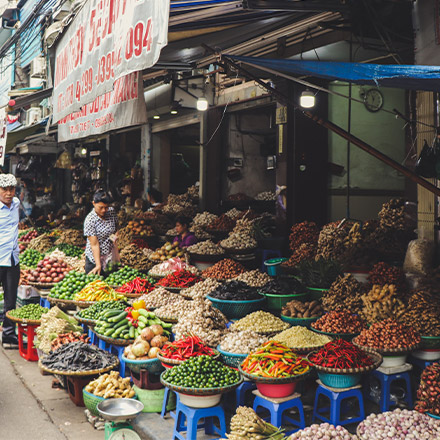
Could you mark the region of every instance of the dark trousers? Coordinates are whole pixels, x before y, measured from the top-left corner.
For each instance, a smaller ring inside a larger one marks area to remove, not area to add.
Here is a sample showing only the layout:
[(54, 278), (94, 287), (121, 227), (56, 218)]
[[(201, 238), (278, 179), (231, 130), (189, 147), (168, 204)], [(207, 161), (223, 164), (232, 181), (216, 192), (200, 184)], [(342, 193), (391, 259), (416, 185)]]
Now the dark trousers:
[(85, 262), (85, 273), (87, 274), (96, 267), (95, 263), (91, 262), (88, 257), (86, 257)]
[(2, 318), (3, 318), (3, 334), (8, 336), (15, 334), (15, 323), (11, 321), (5, 317), (5, 313), (16, 308), (17, 293), (17, 289), (19, 284), (20, 274), (20, 268), (19, 264), (15, 265), (12, 257), (12, 267), (4, 266), (0, 266), (0, 282), (3, 287), (4, 293), (4, 310)]

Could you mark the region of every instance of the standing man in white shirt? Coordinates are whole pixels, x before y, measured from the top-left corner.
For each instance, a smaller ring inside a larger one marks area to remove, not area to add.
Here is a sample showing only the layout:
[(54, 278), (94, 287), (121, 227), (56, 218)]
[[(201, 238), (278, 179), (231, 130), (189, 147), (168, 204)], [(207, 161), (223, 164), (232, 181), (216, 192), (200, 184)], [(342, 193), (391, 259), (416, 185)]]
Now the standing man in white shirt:
[(5, 317), (6, 312), (16, 308), (17, 290), (20, 277), (19, 256), (18, 235), (19, 213), (19, 200), (15, 195), (15, 190), (17, 183), (15, 176), (11, 174), (0, 174), (0, 283), (3, 287), (4, 293), (4, 307), (2, 344), (18, 345), (18, 341), (15, 332), (15, 324)]

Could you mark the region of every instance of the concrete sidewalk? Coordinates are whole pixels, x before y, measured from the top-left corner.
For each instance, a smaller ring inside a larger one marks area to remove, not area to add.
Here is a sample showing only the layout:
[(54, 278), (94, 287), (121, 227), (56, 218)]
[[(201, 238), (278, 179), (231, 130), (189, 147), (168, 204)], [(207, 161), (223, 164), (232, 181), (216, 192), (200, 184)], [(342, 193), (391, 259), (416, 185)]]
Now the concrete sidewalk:
[[(85, 408), (75, 406), (64, 389), (52, 388), (53, 375), (43, 376), (40, 371), (36, 362), (28, 362), (20, 356), (18, 350), (3, 349), (0, 344), (0, 364), (2, 392), (0, 392), (0, 439), (23, 440), (34, 438), (41, 440), (104, 440), (104, 431), (96, 430), (86, 419), (84, 412)], [(172, 440), (174, 421), (168, 413), (164, 420), (156, 413), (141, 413), (135, 421), (134, 426), (142, 440)], [(201, 430), (198, 434), (198, 440), (211, 439), (216, 436), (206, 436)]]

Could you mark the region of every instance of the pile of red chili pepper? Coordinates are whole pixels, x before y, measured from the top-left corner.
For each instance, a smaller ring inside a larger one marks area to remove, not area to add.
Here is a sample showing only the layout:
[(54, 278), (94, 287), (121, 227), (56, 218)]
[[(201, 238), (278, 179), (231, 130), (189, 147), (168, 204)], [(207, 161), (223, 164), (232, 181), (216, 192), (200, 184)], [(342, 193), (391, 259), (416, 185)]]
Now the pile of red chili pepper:
[(127, 283), (115, 290), (119, 293), (138, 294), (142, 294), (150, 292), (154, 289), (154, 285), (150, 283), (149, 279), (143, 279), (138, 277)]
[(174, 272), (156, 283), (156, 286), (168, 287), (181, 288), (185, 288), (190, 287), (202, 280), (200, 277), (188, 271), (184, 270), (180, 270)]
[(282, 378), (300, 375), (305, 373), (310, 369), (310, 365), (306, 359), (302, 358), (286, 346), (274, 341), (269, 341), (264, 344), (256, 351), (248, 355), (241, 365), (242, 371), (258, 376), (276, 378)]
[(164, 346), (160, 352), (160, 355), (166, 358), (171, 359), (179, 360), (183, 361), (193, 357), (205, 355), (213, 356), (215, 353), (210, 347), (206, 346), (204, 342), (197, 336), (190, 334), (185, 336), (177, 341), (168, 343)]
[(311, 354), (308, 359), (315, 364), (323, 367), (341, 369), (360, 368), (372, 365), (374, 360), (365, 352), (361, 350), (350, 342), (340, 339), (339, 339), (328, 343), (316, 353)]
[(148, 249), (150, 248), (147, 242), (143, 239), (133, 239), (131, 242), (131, 244), (135, 244), (138, 247), (142, 249), (146, 248)]

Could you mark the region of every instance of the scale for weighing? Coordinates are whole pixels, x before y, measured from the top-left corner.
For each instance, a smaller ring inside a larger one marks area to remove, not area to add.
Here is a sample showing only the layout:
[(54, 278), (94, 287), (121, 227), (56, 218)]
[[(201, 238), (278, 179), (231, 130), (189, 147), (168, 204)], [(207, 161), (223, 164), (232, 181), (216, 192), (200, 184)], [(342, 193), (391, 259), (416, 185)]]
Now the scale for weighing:
[(141, 438), (134, 430), (132, 426), (131, 421), (137, 417), (139, 413), (143, 410), (144, 406), (141, 402), (133, 399), (124, 398), (122, 399), (108, 399), (101, 402), (97, 405), (98, 413), (106, 420), (105, 427), (105, 440), (141, 440)]

